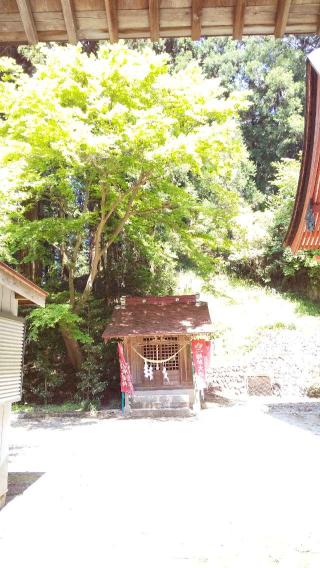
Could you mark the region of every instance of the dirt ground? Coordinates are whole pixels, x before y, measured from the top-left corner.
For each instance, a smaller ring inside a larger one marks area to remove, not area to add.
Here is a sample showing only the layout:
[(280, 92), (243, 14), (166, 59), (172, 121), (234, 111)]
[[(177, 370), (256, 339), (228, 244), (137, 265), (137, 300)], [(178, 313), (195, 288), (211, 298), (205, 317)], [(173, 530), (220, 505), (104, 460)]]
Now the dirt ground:
[(320, 568), (320, 407), (318, 403), (311, 405), (279, 405), (269, 408), (258, 402), (227, 407), (215, 407), (202, 411), (199, 417), (187, 419), (152, 419), (128, 420), (117, 417), (101, 420), (93, 418), (33, 420), (14, 419), (11, 430), (10, 487), (8, 502), (0, 514), (0, 565), (33, 567), (128, 566), (165, 568), (213, 566), (217, 568), (251, 567), (256, 568)]

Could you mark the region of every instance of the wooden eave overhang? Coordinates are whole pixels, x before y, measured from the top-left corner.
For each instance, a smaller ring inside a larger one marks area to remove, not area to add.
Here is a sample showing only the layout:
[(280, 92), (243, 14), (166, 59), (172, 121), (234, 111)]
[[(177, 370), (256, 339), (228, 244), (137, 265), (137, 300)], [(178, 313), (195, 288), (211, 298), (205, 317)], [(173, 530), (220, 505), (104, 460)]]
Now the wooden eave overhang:
[[(302, 250), (320, 249), (320, 48), (309, 54), (307, 61), (306, 92), (305, 119), (304, 144), (302, 161), (296, 197), (291, 220), (284, 244), (290, 247), (293, 253)], [(311, 217), (307, 223), (307, 216)]]
[(34, 304), (43, 307), (45, 306), (45, 301), (48, 293), (43, 290), (31, 281), (8, 266), (4, 263), (0, 261), (0, 284), (14, 291), (15, 292), (15, 296), (19, 304)]
[(0, 0), (0, 44), (20, 44), (55, 41), (75, 43), (80, 40), (109, 40), (114, 42), (122, 38), (145, 38), (157, 42), (159, 38), (182, 37), (191, 37), (196, 41), (202, 36), (231, 36), (238, 40), (244, 35), (273, 35), (281, 38), (285, 33), (302, 34), (319, 33), (320, 0), (313, 3), (302, 0), (75, 0)]

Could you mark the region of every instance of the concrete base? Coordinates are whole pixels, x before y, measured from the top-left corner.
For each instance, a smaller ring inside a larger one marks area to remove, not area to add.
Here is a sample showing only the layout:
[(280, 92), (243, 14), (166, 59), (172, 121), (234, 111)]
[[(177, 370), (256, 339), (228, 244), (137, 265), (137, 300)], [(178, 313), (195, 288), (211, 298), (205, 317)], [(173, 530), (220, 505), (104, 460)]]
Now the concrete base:
[(132, 395), (128, 397), (125, 412), (126, 417), (140, 417), (181, 416), (190, 416), (193, 414), (192, 409), (194, 402), (194, 389), (175, 389), (167, 390), (138, 390)]
[(165, 408), (161, 409), (131, 409), (125, 413), (125, 418), (160, 418), (173, 417), (182, 418), (194, 416), (195, 413), (189, 408), (182, 408), (172, 409)]

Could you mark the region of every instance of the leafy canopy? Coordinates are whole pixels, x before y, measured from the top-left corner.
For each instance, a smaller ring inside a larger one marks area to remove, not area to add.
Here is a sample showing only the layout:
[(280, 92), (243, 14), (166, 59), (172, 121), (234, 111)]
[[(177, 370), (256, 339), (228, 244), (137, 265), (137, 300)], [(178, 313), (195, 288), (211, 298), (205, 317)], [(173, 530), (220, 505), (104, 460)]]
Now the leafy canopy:
[[(26, 263), (42, 263), (42, 280), (55, 271), (68, 286), (71, 307), (76, 310), (88, 300), (98, 273), (110, 247), (121, 238), (122, 233), (139, 247), (147, 249), (150, 257), (187, 258), (205, 272), (212, 268), (217, 250), (226, 249), (231, 245), (230, 231), (237, 208), (239, 183), (244, 184), (243, 172), (247, 159), (238, 124), (238, 112), (246, 107), (245, 96), (234, 93), (225, 98), (216, 79), (205, 79), (198, 65), (191, 63), (182, 71), (170, 72), (166, 55), (157, 55), (148, 47), (142, 52), (132, 50), (120, 43), (114, 46), (102, 45), (97, 55), (83, 53), (80, 47), (59, 47), (43, 48), (35, 63), (35, 71), (32, 76), (16, 73), (10, 59), (8, 65), (9, 82), (0, 82), (0, 156), (2, 171), (7, 172), (4, 203), (7, 235), (2, 247), (13, 262), (18, 255)], [(84, 277), (82, 290), (77, 289), (76, 277)]]
[[(256, 168), (255, 178), (257, 189), (266, 194), (276, 191), (271, 182), (275, 173), (273, 164), (284, 158), (296, 158), (302, 147), (303, 133), (303, 114), (305, 90), (305, 53), (319, 45), (319, 40), (311, 36), (299, 38), (288, 37), (281, 41), (265, 37), (253, 37), (237, 42), (229, 38), (212, 38), (199, 42), (193, 42), (187, 39), (177, 40), (172, 44), (169, 39), (157, 49), (163, 50), (167, 49), (170, 54), (175, 68), (184, 68), (192, 60), (198, 60), (205, 77), (219, 77), (222, 86), (228, 94), (235, 89), (249, 92), (248, 98), (251, 103), (241, 114), (241, 129), (252, 160)], [(258, 195), (253, 195), (255, 202), (259, 205)]]

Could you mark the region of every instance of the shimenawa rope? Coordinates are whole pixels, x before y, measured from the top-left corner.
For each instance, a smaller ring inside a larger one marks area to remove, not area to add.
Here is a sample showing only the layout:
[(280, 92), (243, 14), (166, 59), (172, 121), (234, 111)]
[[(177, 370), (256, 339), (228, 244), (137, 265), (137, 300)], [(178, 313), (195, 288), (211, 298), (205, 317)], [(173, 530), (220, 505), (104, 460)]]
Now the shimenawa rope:
[(145, 361), (149, 363), (158, 364), (162, 364), (167, 362), (176, 357), (179, 353), (188, 343), (185, 343), (178, 351), (168, 358), (166, 359), (149, 359), (145, 357), (141, 354), (133, 347), (132, 347), (135, 353), (141, 358)]

